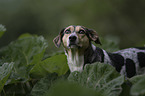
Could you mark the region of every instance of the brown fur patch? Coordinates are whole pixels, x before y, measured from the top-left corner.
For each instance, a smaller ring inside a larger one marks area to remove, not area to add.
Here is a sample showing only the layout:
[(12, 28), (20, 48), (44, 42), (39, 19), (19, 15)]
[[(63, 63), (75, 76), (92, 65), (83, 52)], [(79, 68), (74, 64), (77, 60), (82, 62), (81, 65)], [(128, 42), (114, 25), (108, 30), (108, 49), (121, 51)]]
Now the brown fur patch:
[[(80, 26), (74, 26), (76, 27), (72, 26), (67, 27), (64, 31), (64, 35), (62, 39), (64, 48), (66, 48), (67, 50), (69, 43), (68, 45), (69, 41), (69, 37), (73, 32), (77, 37), (77, 45), (81, 47), (81, 50), (83, 48), (84, 49), (88, 47), (89, 45), (89, 38), (85, 35), (87, 34), (81, 34), (77, 33), (81, 30), (85, 30), (84, 31), (86, 30), (82, 27)], [(65, 34), (66, 29), (67, 30), (70, 30), (72, 32), (69, 34)]]

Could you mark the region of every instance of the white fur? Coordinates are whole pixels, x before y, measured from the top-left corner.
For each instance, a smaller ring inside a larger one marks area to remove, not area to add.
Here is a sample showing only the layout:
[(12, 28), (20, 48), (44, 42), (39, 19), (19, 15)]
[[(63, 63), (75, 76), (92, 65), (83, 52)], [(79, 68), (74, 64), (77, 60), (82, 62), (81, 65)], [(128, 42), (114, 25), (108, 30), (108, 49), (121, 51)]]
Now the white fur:
[[(126, 76), (127, 74), (126, 73), (126, 69), (125, 65), (123, 65), (120, 71), (120, 75), (121, 74)], [(124, 62), (124, 64), (125, 64), (125, 63)]]
[(107, 64), (111, 65), (112, 63), (106, 51), (104, 50), (103, 49), (104, 57), (104, 63)]
[(96, 46), (92, 44), (92, 48), (94, 52), (96, 50)]
[[(76, 48), (72, 49), (70, 55), (69, 55), (65, 52), (66, 57), (67, 56), (68, 65), (70, 69), (71, 72), (77, 71), (81, 72), (83, 70), (84, 62), (84, 55), (83, 53), (80, 57), (77, 51), (74, 49)], [(92, 47), (95, 52), (96, 49), (96, 45), (95, 47), (92, 43)]]
[(78, 52), (75, 52), (75, 49), (73, 50), (74, 52), (71, 52), (69, 56), (65, 51), (65, 53), (67, 57), (68, 65), (71, 72), (77, 71), (81, 72), (83, 70), (84, 62), (84, 55), (79, 56)]

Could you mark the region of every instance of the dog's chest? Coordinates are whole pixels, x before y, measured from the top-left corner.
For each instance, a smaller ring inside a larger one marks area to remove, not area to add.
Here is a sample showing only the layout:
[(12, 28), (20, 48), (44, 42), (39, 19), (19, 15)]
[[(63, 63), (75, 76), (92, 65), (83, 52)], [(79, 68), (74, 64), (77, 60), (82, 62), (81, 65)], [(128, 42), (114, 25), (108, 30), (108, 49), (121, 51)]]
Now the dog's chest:
[(72, 52), (68, 53), (64, 53), (67, 55), (68, 66), (69, 66), (71, 72), (78, 71), (79, 71), (79, 72), (83, 70), (84, 62), (84, 55), (81, 55), (77, 52)]

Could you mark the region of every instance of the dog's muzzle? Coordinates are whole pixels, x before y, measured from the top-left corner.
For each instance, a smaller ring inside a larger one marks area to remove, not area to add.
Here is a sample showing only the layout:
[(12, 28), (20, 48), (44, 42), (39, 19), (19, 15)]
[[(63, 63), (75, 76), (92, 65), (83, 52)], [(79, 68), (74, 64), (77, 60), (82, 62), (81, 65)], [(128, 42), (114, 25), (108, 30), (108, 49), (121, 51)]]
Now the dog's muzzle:
[(79, 47), (77, 43), (79, 43), (77, 41), (77, 37), (73, 35), (69, 37), (69, 43), (68, 47), (70, 48), (74, 48)]
[(69, 39), (70, 43), (75, 43), (77, 38), (76, 36), (70, 36)]

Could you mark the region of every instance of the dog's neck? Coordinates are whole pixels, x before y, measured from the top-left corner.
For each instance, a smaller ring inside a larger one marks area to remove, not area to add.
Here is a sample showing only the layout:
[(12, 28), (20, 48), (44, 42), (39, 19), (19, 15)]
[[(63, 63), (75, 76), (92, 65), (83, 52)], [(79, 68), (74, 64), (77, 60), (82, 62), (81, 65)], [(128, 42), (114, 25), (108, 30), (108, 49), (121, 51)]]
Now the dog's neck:
[(90, 63), (96, 62), (95, 61), (96, 56), (95, 52), (96, 48), (92, 43), (91, 46), (90, 46), (86, 49), (84, 50), (80, 48), (81, 49), (77, 48), (66, 50), (65, 49), (65, 53), (67, 57), (68, 65), (70, 69), (71, 72), (76, 71), (82, 71), (85, 64)]
[(95, 53), (96, 49), (96, 45), (95, 47), (92, 43), (91, 46), (90, 46), (85, 50), (84, 55), (84, 62), (85, 60), (84, 64), (91, 63), (95, 62), (95, 59), (97, 54)]
[(83, 70), (84, 60), (84, 54), (81, 50), (80, 52), (80, 49), (77, 49), (73, 48), (75, 49), (70, 49), (66, 51), (65, 52), (65, 53), (67, 56), (68, 65), (70, 69), (71, 72), (76, 71), (82, 71)]

